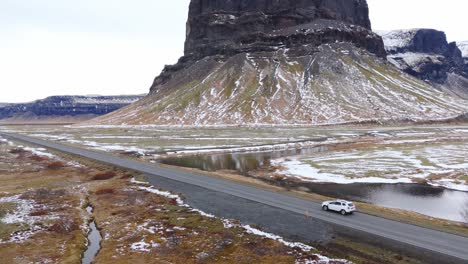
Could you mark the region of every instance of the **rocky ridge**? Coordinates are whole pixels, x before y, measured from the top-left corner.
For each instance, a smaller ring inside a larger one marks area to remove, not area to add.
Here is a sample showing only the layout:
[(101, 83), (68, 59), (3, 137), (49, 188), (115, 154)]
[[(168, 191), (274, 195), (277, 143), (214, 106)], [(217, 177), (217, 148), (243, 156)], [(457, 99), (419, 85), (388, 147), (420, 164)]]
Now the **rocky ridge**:
[(263, 0), (218, 1), (192, 0), (190, 6), (184, 55), (176, 65), (166, 67), (156, 79), (148, 96), (136, 103), (94, 120), (88, 124), (120, 125), (125, 124), (188, 125), (316, 125), (367, 122), (438, 120), (455, 117), (468, 110), (466, 104), (435, 89), (430, 85), (398, 70), (386, 61), (386, 53), (381, 37), (372, 32), (368, 15), (369, 11), (365, 0), (320, 0), (315, 1)]
[(32, 120), (45, 120), (50, 118), (71, 117), (83, 117), (85, 119), (89, 119), (101, 115), (107, 114), (137, 101), (144, 96), (52, 96), (44, 99), (28, 103), (10, 104), (6, 104), (0, 105), (0, 120), (4, 121), (13, 120), (19, 120), (23, 121)]
[(383, 38), (388, 56), (388, 60), (394, 65), (405, 72), (429, 83), (446, 92), (463, 98), (468, 99), (468, 71), (460, 49), (455, 42), (448, 43), (446, 36), (444, 32), (431, 29), (411, 29), (407, 30), (399, 30), (384, 32), (379, 32)]

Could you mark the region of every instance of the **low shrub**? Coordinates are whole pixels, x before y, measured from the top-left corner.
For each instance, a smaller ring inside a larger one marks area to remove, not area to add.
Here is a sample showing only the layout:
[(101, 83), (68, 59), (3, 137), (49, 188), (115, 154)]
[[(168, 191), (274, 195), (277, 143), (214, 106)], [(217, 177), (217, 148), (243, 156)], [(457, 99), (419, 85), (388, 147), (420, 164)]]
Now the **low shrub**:
[(97, 195), (113, 194), (115, 193), (115, 190), (110, 188), (106, 188), (98, 190), (94, 193)]
[(46, 200), (63, 198), (66, 194), (67, 196), (67, 191), (63, 189), (55, 190), (48, 189), (44, 188), (40, 188), (42, 189), (31, 190), (24, 193), (20, 196), (20, 199), (34, 200), (38, 201), (39, 200)]
[(20, 148), (14, 148), (10, 150), (9, 153), (14, 154), (22, 154), (26, 152), (24, 149)]
[(49, 228), (50, 231), (62, 234), (65, 234), (74, 231), (78, 230), (80, 228), (79, 226), (74, 220), (70, 219), (61, 219)]
[(65, 164), (63, 162), (59, 161), (53, 161), (55, 162), (51, 162), (47, 164), (47, 169), (54, 169), (52, 170), (59, 169), (65, 167)]
[(133, 178), (133, 175), (129, 173), (124, 174), (121, 178), (122, 179), (129, 179)]
[(48, 211), (44, 210), (36, 210), (38, 211), (34, 211), (30, 213), (30, 216), (44, 216), (49, 214)]
[(43, 156), (36, 155), (32, 155), (34, 156), (31, 156), (31, 160), (38, 162), (40, 162), (48, 160), (48, 158)]
[(107, 171), (109, 172), (104, 172), (96, 174), (93, 176), (92, 180), (106, 180), (111, 179), (116, 176), (116, 173), (111, 171)]

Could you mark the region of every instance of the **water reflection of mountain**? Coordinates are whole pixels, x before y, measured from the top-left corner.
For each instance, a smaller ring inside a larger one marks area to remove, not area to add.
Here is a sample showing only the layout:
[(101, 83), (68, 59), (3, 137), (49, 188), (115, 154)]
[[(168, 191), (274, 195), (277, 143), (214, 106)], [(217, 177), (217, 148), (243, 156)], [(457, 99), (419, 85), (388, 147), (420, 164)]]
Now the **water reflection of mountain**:
[(432, 197), (440, 197), (444, 194), (445, 190), (444, 188), (431, 186), (430, 185), (412, 184), (396, 184), (398, 185), (394, 185), (394, 191), (400, 192), (404, 194), (408, 194), (413, 196)]
[(270, 164), (271, 160), (280, 158), (305, 155), (309, 155), (320, 152), (326, 151), (328, 148), (324, 146), (317, 147), (313, 147), (309, 148), (262, 152), (242, 153), (215, 154), (209, 155), (198, 155), (178, 157), (170, 157), (159, 161), (164, 164), (185, 167), (196, 168), (207, 171), (226, 170), (235, 170), (244, 175), (246, 175), (250, 171), (256, 170), (262, 166)]

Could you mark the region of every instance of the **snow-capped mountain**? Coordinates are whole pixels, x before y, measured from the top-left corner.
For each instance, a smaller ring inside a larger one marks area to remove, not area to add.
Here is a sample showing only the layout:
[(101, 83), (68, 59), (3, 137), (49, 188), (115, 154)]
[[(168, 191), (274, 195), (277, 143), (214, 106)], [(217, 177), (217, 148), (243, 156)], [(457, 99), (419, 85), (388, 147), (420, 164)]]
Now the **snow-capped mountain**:
[(465, 42), (457, 42), (457, 45), (460, 50), (461, 50), (463, 58), (464, 58), (464, 72), (468, 73), (468, 41), (463, 41)]
[(408, 30), (382, 31), (378, 32), (383, 38), (389, 61), (398, 68), (433, 85), (439, 89), (453, 95), (468, 99), (468, 72), (463, 59), (461, 51), (455, 42), (448, 43), (444, 32), (431, 29), (410, 29)]
[[(371, 31), (367, 3), (362, 0), (294, 1), (263, 0), (244, 1), (245, 5), (238, 5), (231, 1), (212, 1), (192, 0), (190, 6), (184, 55), (176, 65), (166, 67), (156, 79), (149, 95), (136, 103), (94, 120), (87, 124), (141, 124), (208, 125), (289, 124), (314, 125), (374, 121), (430, 120), (451, 118), (468, 111), (466, 103), (435, 89), (430, 85), (399, 70), (385, 60), (386, 54), (382, 38)], [(395, 49), (406, 44), (395, 40)]]
[(463, 41), (461, 42), (457, 42), (457, 45), (460, 50), (461, 50), (462, 54), (462, 55), (464, 58), (468, 58), (468, 41)]

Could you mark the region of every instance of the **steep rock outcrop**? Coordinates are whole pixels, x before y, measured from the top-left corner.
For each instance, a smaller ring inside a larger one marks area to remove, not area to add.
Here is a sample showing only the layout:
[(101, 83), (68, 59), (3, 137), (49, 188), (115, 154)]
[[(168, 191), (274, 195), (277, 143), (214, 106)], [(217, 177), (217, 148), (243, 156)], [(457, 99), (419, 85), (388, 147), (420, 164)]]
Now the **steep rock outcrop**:
[(462, 54), (455, 42), (448, 43), (444, 32), (431, 29), (413, 29), (409, 30), (400, 30), (385, 32), (381, 32), (385, 45), (389, 60), (394, 64), (405, 71), (419, 78), (442, 84), (445, 82), (448, 73), (464, 74), (463, 69), (463, 61)]
[(218, 61), (212, 57), (207, 57), (197, 62), (186, 69), (175, 73), (173, 78), (142, 100), (108, 115), (97, 118), (91, 124), (101, 124), (114, 125), (118, 124), (201, 125), (314, 125), (337, 124), (360, 122), (388, 122), (438, 120), (455, 117), (468, 110), (467, 105), (435, 89), (426, 83), (406, 74), (370, 53), (356, 47), (350, 43), (335, 43), (312, 47), (305, 46), (301, 49), (283, 49), (273, 52), (243, 53), (231, 57), (224, 61)]
[(399, 70), (386, 61), (386, 54), (381, 37), (371, 31), (366, 0), (218, 0), (192, 0), (187, 25), (187, 37), (184, 55), (176, 65), (166, 67), (156, 79), (148, 96), (138, 102), (87, 123), (116, 125), (125, 124), (190, 125), (317, 125), (362, 122), (441, 120), (456, 117), (468, 110), (466, 104)]
[(198, 60), (211, 56), (216, 56), (218, 60), (223, 60), (240, 53), (265, 52), (273, 52), (282, 48), (292, 48), (304, 45), (312, 45), (317, 47), (323, 44), (339, 42), (350, 42), (381, 57), (386, 56), (382, 40), (379, 36), (371, 31), (368, 6), (366, 0), (254, 0), (239, 0), (235, 1), (213, 0), (192, 0), (190, 4), (184, 55), (176, 65), (166, 66), (161, 75), (156, 78), (151, 90), (155, 90), (172, 78), (173, 73), (189, 67)]
[(455, 42), (449, 43), (444, 32), (431, 29), (412, 29), (410, 30), (398, 30), (386, 32), (379, 32), (383, 38), (388, 56), (388, 60), (397, 67), (409, 74), (428, 82), (440, 89), (463, 98), (468, 99), (468, 72), (465, 67), (465, 63), (460, 50)]
[(372, 29), (368, 15), (368, 9), (366, 1), (358, 0), (331, 0), (327, 1), (317, 0), (293, 0), (289, 1), (265, 0), (239, 0), (235, 1), (213, 0), (197, 0), (191, 2), (187, 27), (187, 37), (185, 45), (185, 55), (195, 54), (199, 56), (215, 55), (212, 53), (223, 49), (242, 50), (242, 44), (264, 38), (268, 39), (268, 35), (276, 31), (300, 25), (305, 25), (320, 19), (340, 21), (368, 29)]
[(127, 105), (135, 102), (144, 97), (142, 96), (54, 96), (28, 103), (8, 104), (0, 105), (0, 120), (10, 119), (14, 120), (19, 119), (25, 121), (28, 119), (34, 120), (41, 119), (65, 117), (89, 116), (89, 118), (110, 113)]

